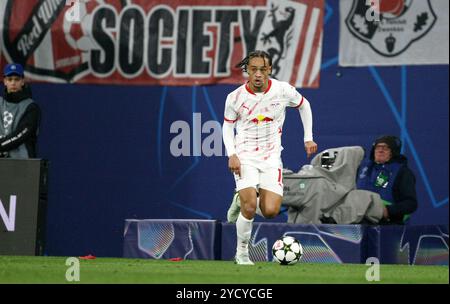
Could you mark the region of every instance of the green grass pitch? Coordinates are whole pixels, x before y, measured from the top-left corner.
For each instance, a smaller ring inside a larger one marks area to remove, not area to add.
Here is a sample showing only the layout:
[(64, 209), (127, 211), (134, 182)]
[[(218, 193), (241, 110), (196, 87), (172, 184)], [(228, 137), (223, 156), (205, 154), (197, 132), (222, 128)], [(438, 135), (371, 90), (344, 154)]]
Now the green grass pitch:
[(291, 266), (282, 266), (272, 262), (258, 262), (253, 266), (239, 266), (230, 261), (216, 261), (194, 260), (173, 261), (163, 260), (115, 258), (99, 258), (92, 260), (79, 260), (79, 268), (80, 280), (70, 282), (66, 280), (66, 272), (74, 274), (70, 269), (74, 264), (66, 265), (66, 257), (35, 257), (13, 256), (0, 256), (0, 283), (66, 283), (73, 284), (96, 283), (154, 283), (177, 284), (191, 283), (196, 284), (240, 283), (257, 284), (291, 284), (312, 283), (316, 284), (325, 283), (332, 284), (339, 283), (366, 283), (370, 284), (379, 283), (436, 283), (449, 284), (449, 266), (434, 266), (380, 265), (380, 282), (368, 282), (365, 277), (369, 266), (362, 264), (315, 264), (301, 263)]

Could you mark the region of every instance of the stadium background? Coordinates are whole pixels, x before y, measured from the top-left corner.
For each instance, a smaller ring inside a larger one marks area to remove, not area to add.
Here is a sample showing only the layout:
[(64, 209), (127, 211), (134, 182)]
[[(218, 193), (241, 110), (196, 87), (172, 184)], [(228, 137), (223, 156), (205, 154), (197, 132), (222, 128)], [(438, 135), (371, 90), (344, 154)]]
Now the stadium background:
[[(165, 219), (215, 219), (224, 221), (235, 183), (227, 169), (227, 158), (223, 156), (208, 156), (198, 147), (209, 135), (196, 132), (201, 115), (200, 127), (209, 121), (218, 122), (207, 124), (215, 126), (222, 124), (225, 97), (236, 85), (184, 86), (148, 86), (32, 83), (33, 94), (43, 113), (39, 143), (39, 156), (50, 161), (46, 254), (73, 256), (90, 253), (100, 256), (122, 256), (124, 219), (160, 218)], [(339, 10), (337, 1), (326, 1), (320, 85), (319, 89), (299, 89), (311, 102), (314, 118), (314, 135), (320, 149), (358, 144), (369, 149), (373, 139), (382, 134), (395, 134), (402, 138), (411, 168), (416, 172), (419, 209), (412, 217), (411, 224), (448, 224), (448, 65), (344, 68), (338, 66), (339, 30)], [(307, 162), (302, 143), (303, 133), (298, 115), (295, 111), (288, 111), (283, 136), (283, 158), (285, 167), (296, 170)], [(170, 132), (171, 125), (177, 121), (186, 121), (190, 128), (190, 156), (173, 157), (169, 144), (178, 135)], [(276, 221), (285, 221), (287, 217), (282, 215)]]

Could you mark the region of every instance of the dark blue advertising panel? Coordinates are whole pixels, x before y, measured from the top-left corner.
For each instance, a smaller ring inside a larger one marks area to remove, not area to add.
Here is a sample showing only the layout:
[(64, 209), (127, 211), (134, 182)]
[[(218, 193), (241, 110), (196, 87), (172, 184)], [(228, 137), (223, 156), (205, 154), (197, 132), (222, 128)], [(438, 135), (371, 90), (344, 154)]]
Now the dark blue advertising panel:
[[(300, 260), (301, 263), (361, 263), (365, 255), (365, 227), (360, 225), (308, 225), (277, 223), (263, 223), (259, 222), (254, 224), (249, 247), (250, 258), (254, 261), (273, 261), (272, 247), (276, 240), (284, 236), (291, 236), (298, 240), (303, 248), (303, 255)], [(232, 224), (223, 224), (222, 229), (222, 259), (227, 260), (232, 260), (236, 252), (236, 227)]]
[(369, 227), (368, 240), (369, 247), (368, 252), (369, 256), (374, 256), (379, 258), (380, 263), (387, 264), (431, 265), (448, 265), (449, 261), (449, 236), (448, 225), (419, 225), (415, 226), (385, 226)]
[(48, 164), (46, 161), (37, 159), (29, 160), (0, 159), (0, 255), (42, 255), (44, 252), (46, 227), (47, 193), (47, 180)]
[(218, 259), (220, 240), (220, 223), (212, 220), (125, 220), (124, 243), (124, 257), (133, 258), (172, 259), (178, 260), (193, 259), (204, 259), (211, 260)]

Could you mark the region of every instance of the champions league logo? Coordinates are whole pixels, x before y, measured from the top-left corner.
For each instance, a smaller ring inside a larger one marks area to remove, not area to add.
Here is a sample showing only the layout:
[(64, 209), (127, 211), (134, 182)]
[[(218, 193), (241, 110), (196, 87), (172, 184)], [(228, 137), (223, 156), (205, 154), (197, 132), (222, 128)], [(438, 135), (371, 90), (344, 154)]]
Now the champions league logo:
[(12, 124), (13, 120), (13, 114), (7, 111), (6, 110), (3, 114), (3, 123), (4, 129), (8, 129)]
[(351, 10), (345, 21), (348, 28), (355, 37), (368, 44), (376, 52), (382, 56), (389, 57), (394, 57), (406, 51), (412, 43), (422, 38), (428, 33), (435, 23), (437, 19), (429, 0), (370, 0), (364, 1), (358, 0), (354, 0)]

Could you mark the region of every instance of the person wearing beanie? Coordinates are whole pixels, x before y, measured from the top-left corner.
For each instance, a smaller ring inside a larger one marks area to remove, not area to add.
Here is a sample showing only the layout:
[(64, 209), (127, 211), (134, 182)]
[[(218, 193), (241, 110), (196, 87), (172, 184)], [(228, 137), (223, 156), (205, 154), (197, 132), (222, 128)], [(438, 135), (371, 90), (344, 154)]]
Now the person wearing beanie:
[(361, 165), (357, 177), (357, 189), (366, 190), (378, 193), (383, 201), (384, 205), (383, 218), (379, 224), (406, 224), (410, 215), (417, 210), (417, 200), (415, 184), (415, 175), (409, 168), (407, 164), (407, 158), (401, 154), (401, 140), (395, 136), (387, 135), (380, 137), (374, 141), (368, 160)]
[(31, 90), (24, 80), (24, 70), (21, 64), (15, 63), (5, 65), (3, 72), (4, 95), (0, 97), (0, 158), (13, 158), (18, 159), (37, 158), (36, 147), (40, 118), (40, 110), (38, 106), (32, 99)]

